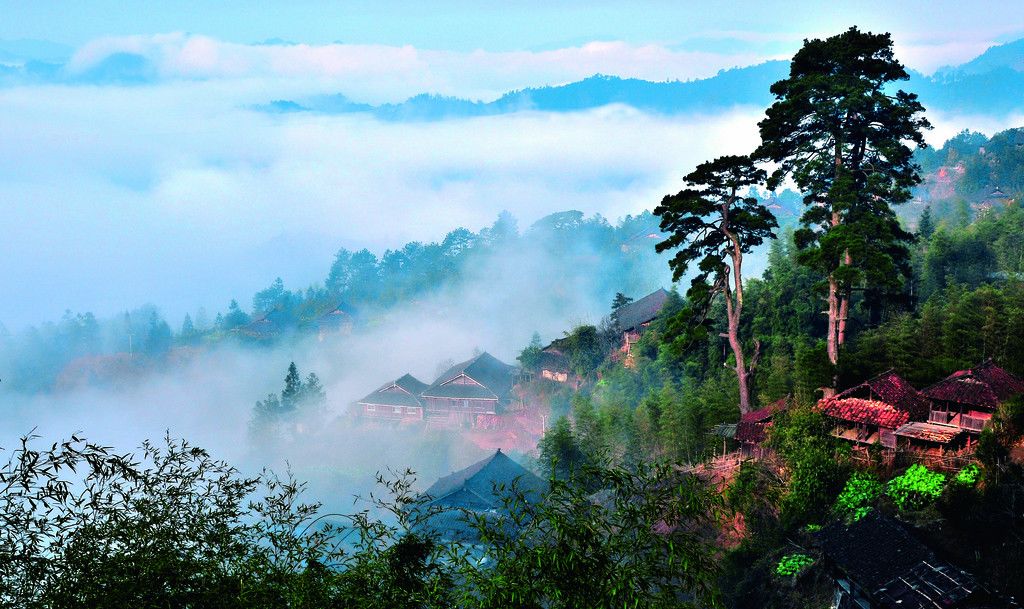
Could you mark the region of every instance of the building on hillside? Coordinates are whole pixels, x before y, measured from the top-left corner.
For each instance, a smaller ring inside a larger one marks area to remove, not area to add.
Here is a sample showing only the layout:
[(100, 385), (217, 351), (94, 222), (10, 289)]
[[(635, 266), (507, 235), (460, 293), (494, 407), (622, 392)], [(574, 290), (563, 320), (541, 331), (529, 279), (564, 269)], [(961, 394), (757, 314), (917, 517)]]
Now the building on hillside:
[(422, 421), (424, 417), (424, 405), (420, 396), (421, 392), (429, 386), (408, 373), (394, 381), (387, 383), (357, 402), (360, 415), (369, 418), (405, 422)]
[(771, 425), (774, 417), (788, 407), (791, 397), (787, 396), (761, 409), (744, 414), (736, 425), (733, 439), (738, 443), (741, 454), (745, 456), (761, 458), (767, 453), (767, 449), (762, 444), (767, 438), (767, 431)]
[(424, 415), (427, 421), (444, 421), (462, 425), (475, 426), (478, 415), (502, 414), (514, 400), (512, 391), (518, 371), (516, 367), (504, 363), (485, 352), (475, 357), (453, 366), (420, 393), (425, 407)]
[(928, 457), (942, 457), (962, 454), (971, 449), (971, 441), (969, 435), (962, 429), (952, 425), (929, 422), (908, 422), (895, 430), (896, 442), (896, 448), (902, 452), (917, 455), (920, 461), (926, 462)]
[(246, 324), (235, 329), (237, 333), (247, 338), (259, 341), (270, 341), (280, 337), (293, 328), (292, 319), (283, 309), (274, 309), (260, 316)]
[(923, 421), (928, 418), (929, 401), (898, 374), (890, 370), (831, 397), (822, 399), (817, 406), (820, 411), (834, 420), (835, 426), (833, 435), (855, 443), (869, 445), (877, 442), (888, 448), (896, 448), (895, 430), (911, 421)]
[(931, 549), (916, 539), (904, 525), (876, 510), (849, 525), (840, 520), (820, 531), (816, 537), (835, 584), (833, 607), (848, 607), (852, 609), (965, 609), (969, 607), (1008, 607), (1002, 600), (993, 597), (968, 573), (939, 558)]
[(923, 390), (923, 394), (932, 402), (928, 422), (953, 425), (972, 434), (977, 434), (987, 425), (997, 407), (1003, 402), (1024, 392), (1024, 381), (996, 365), (990, 359), (973, 368), (959, 371)]
[(507, 456), (499, 449), (492, 455), (476, 463), (437, 480), (420, 498), (425, 502), (419, 509), (425, 510), (418, 526), (430, 531), (444, 540), (472, 544), (479, 541), (478, 531), (472, 526), (469, 519), (476, 515), (497, 518), (508, 514), (511, 504), (505, 500), (519, 493), (525, 502), (538, 502), (547, 490), (546, 482)]
[(543, 349), (539, 358), (539, 364), (540, 376), (545, 379), (561, 383), (568, 383), (572, 375), (570, 363), (569, 359), (557, 345), (557, 340)]
[(620, 307), (614, 312), (618, 327), (622, 334), (622, 341), (619, 351), (627, 366), (632, 365), (633, 359), (633, 346), (639, 339), (644, 330), (656, 319), (669, 299), (669, 293), (660, 288), (654, 292)]
[(354, 325), (353, 315), (341, 305), (340, 305), (320, 316), (316, 320), (316, 324), (318, 340), (322, 342), (328, 337), (333, 335), (338, 336), (350, 336)]

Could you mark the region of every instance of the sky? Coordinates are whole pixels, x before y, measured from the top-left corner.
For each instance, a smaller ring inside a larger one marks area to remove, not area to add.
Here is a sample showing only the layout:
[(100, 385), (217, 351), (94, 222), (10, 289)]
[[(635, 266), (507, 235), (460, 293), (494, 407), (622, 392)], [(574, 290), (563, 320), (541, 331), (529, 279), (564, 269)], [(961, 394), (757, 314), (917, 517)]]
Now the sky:
[[(570, 82), (597, 73), (656, 80), (705, 78), (723, 69), (790, 56), (804, 38), (835, 33), (852, 24), (894, 33), (898, 54), (910, 67), (926, 73), (968, 60), (994, 44), (1024, 37), (1024, 11), (1014, 2), (859, 2), (837, 3), (777, 2), (696, 3), (512, 2), (59, 2), (0, 2), (0, 64), (34, 59), (63, 62), (64, 80), (0, 85), (0, 262), (0, 323), (13, 331), (59, 317), (67, 309), (109, 316), (144, 303), (157, 304), (175, 327), (186, 312), (224, 310), (232, 297), (246, 305), (252, 293), (281, 276), (291, 289), (324, 279), (334, 250), (367, 247), (378, 253), (411, 240), (439, 240), (458, 225), (478, 231), (507, 208), (526, 226), (547, 213), (572, 208), (616, 218), (652, 207), (692, 166), (715, 155), (744, 152), (756, 144), (756, 122), (763, 108), (730, 108), (711, 115), (659, 117), (620, 107), (565, 114), (527, 113), (426, 123), (388, 123), (361, 116), (269, 116), (250, 109), (270, 100), (339, 92), (364, 103), (396, 102), (426, 92), (488, 100), (514, 88)], [(142, 85), (92, 79), (100, 65), (120, 53), (144, 57), (148, 74)], [(992, 130), (1006, 125), (988, 117), (934, 117), (936, 138), (969, 126)]]

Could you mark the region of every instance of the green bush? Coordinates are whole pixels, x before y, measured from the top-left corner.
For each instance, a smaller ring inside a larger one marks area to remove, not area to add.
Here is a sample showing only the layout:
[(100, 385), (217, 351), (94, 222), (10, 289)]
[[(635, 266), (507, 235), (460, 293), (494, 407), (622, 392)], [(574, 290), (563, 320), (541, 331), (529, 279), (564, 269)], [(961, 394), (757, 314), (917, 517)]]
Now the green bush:
[(977, 483), (980, 476), (980, 468), (975, 464), (970, 464), (959, 471), (955, 477), (955, 481), (959, 484), (967, 486), (972, 486)]
[(945, 475), (937, 472), (933, 472), (924, 466), (915, 463), (904, 474), (889, 481), (887, 485), (886, 492), (899, 509), (921, 509), (941, 495), (945, 481)]
[(855, 472), (848, 480), (837, 498), (834, 510), (842, 517), (853, 521), (857, 521), (870, 512), (875, 502), (881, 494), (883, 489), (881, 482), (871, 474), (863, 472)]
[(785, 577), (797, 575), (810, 566), (814, 564), (815, 560), (806, 554), (798, 553), (783, 556), (780, 560), (776, 568), (776, 574)]

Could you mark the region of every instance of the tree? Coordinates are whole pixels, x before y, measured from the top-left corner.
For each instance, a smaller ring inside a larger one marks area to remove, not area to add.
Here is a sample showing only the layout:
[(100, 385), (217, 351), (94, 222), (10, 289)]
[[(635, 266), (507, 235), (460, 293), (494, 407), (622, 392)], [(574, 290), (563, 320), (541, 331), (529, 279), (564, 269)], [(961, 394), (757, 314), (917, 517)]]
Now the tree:
[(620, 292), (617, 292), (614, 297), (611, 309), (612, 311), (610, 316), (614, 328), (617, 332), (621, 330), (619, 316), (619, 310), (624, 306), (632, 302), (633, 298), (627, 296)]
[(291, 362), (288, 369), (285, 379), (285, 386), (281, 393), (281, 406), (284, 411), (294, 411), (297, 407), (303, 396), (303, 387), (300, 375), (294, 362)]
[(805, 212), (801, 218), (802, 227), (795, 235), (801, 262), (816, 269), (827, 279), (827, 354), (832, 366), (837, 366), (845, 339), (852, 289), (861, 282), (882, 286), (894, 286), (900, 276), (909, 274), (907, 245), (913, 236), (901, 228), (892, 207), (910, 199), (910, 188), (921, 181), (908, 142), (925, 148), (922, 130), (930, 128), (916, 95), (899, 90), (892, 93), (890, 83), (910, 78), (904, 68), (894, 57), (891, 35), (862, 32), (855, 27), (827, 39), (806, 40), (791, 62), (789, 77), (772, 85), (771, 92), (777, 98), (759, 124), (762, 143), (756, 154), (779, 165), (767, 183), (773, 190), (789, 175), (804, 194)]
[(759, 356), (759, 342), (751, 361), (747, 363), (740, 335), (740, 322), (744, 306), (742, 267), (743, 255), (769, 238), (773, 238), (777, 222), (773, 214), (753, 196), (745, 197), (740, 193), (765, 181), (766, 175), (748, 156), (725, 156), (702, 164), (684, 178), (689, 188), (664, 198), (654, 213), (661, 218), (661, 230), (670, 236), (656, 245), (656, 252), (678, 249), (669, 263), (674, 280), (680, 280), (692, 263), (697, 262), (698, 271), (687, 293), (689, 314), (693, 316), (692, 325), (705, 331), (710, 322), (708, 313), (715, 298), (721, 294), (726, 305), (727, 331), (722, 336), (727, 338), (734, 357), (733, 367), (738, 378), (741, 414), (749, 412), (752, 407), (750, 380)]
[(299, 401), (301, 405), (316, 408), (323, 406), (326, 401), (326, 393), (322, 386), (318, 377), (315, 373), (310, 372), (301, 388)]
[(935, 226), (931, 214), (931, 207), (927, 206), (923, 211), (918, 224), (917, 236), (920, 240), (927, 241), (935, 231)]
[(248, 315), (242, 310), (235, 299), (231, 299), (227, 315), (222, 318), (222, 325), (224, 330), (231, 330), (249, 323), (250, 319)]
[(145, 353), (151, 357), (158, 357), (164, 355), (170, 348), (172, 340), (172, 335), (170, 327), (155, 311), (151, 313), (148, 330), (145, 343)]
[(529, 345), (523, 349), (517, 359), (522, 365), (525, 370), (534, 371), (539, 367), (542, 350), (542, 344), (540, 336), (538, 332), (534, 332), (531, 338)]

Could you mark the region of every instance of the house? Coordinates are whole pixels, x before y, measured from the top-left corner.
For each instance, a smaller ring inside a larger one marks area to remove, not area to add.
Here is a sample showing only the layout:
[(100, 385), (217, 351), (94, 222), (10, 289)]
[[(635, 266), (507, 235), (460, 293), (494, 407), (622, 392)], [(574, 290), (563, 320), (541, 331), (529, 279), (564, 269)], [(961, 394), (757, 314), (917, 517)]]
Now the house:
[(896, 448), (895, 430), (912, 421), (923, 421), (928, 418), (929, 406), (928, 400), (895, 372), (890, 370), (836, 395), (819, 401), (817, 408), (835, 421), (834, 436), (859, 444), (870, 445), (877, 442), (888, 448)]
[(393, 381), (385, 384), (357, 402), (360, 415), (370, 418), (405, 422), (420, 421), (424, 419), (424, 406), (420, 396), (421, 392), (429, 386), (408, 373)]
[(494, 454), (465, 468), (437, 480), (420, 498), (424, 502), (420, 508), (422, 516), (417, 526), (430, 531), (444, 540), (471, 543), (478, 541), (478, 532), (471, 524), (471, 519), (478, 514), (494, 519), (508, 514), (512, 505), (505, 500), (520, 492), (524, 501), (533, 502), (540, 501), (547, 489), (546, 482), (507, 456), (499, 448)]
[(947, 424), (963, 429), (971, 434), (978, 434), (989, 422), (996, 408), (1003, 402), (1024, 392), (1024, 381), (1004, 370), (990, 359), (973, 368), (959, 371), (923, 390), (923, 394), (931, 401), (931, 405), (928, 422)]
[(980, 586), (972, 575), (939, 558), (931, 549), (914, 537), (905, 525), (880, 513), (877, 509), (853, 523), (837, 522), (820, 531), (816, 537), (836, 585), (833, 607), (848, 607), (860, 609), (965, 609), (969, 607), (1006, 607)]
[(632, 350), (633, 345), (638, 341), (642, 333), (660, 313), (669, 299), (669, 294), (663, 289), (659, 289), (637, 300), (624, 305), (613, 312), (618, 327), (622, 335), (622, 343), (619, 350), (627, 365), (631, 365), (633, 359)]
[(733, 439), (739, 443), (741, 453), (745, 456), (763, 457), (768, 450), (761, 445), (767, 438), (767, 431), (771, 424), (774, 417), (788, 407), (791, 396), (787, 396), (763, 408), (742, 415), (740, 421), (736, 424)]
[(571, 374), (569, 358), (557, 346), (557, 340), (542, 350), (539, 359), (539, 368), (541, 377), (545, 379), (561, 383), (566, 383), (569, 381)]
[(234, 329), (237, 333), (247, 338), (259, 341), (271, 341), (281, 336), (293, 328), (293, 320), (287, 312), (280, 308), (276, 308), (244, 325)]
[(931, 457), (940, 457), (959, 454), (970, 448), (971, 442), (967, 433), (962, 429), (956, 426), (945, 424), (929, 422), (908, 422), (895, 430), (896, 448), (902, 452), (912, 453), (924, 458)]
[(316, 324), (318, 340), (322, 342), (329, 336), (334, 335), (347, 336), (351, 334), (354, 323), (353, 316), (340, 305), (320, 316), (316, 320)]
[(500, 361), (485, 351), (476, 357), (453, 366), (440, 376), (420, 393), (425, 409), (425, 419), (429, 421), (443, 421), (475, 427), (478, 415), (491, 415), (503, 413), (513, 399), (512, 391), (518, 369)]

